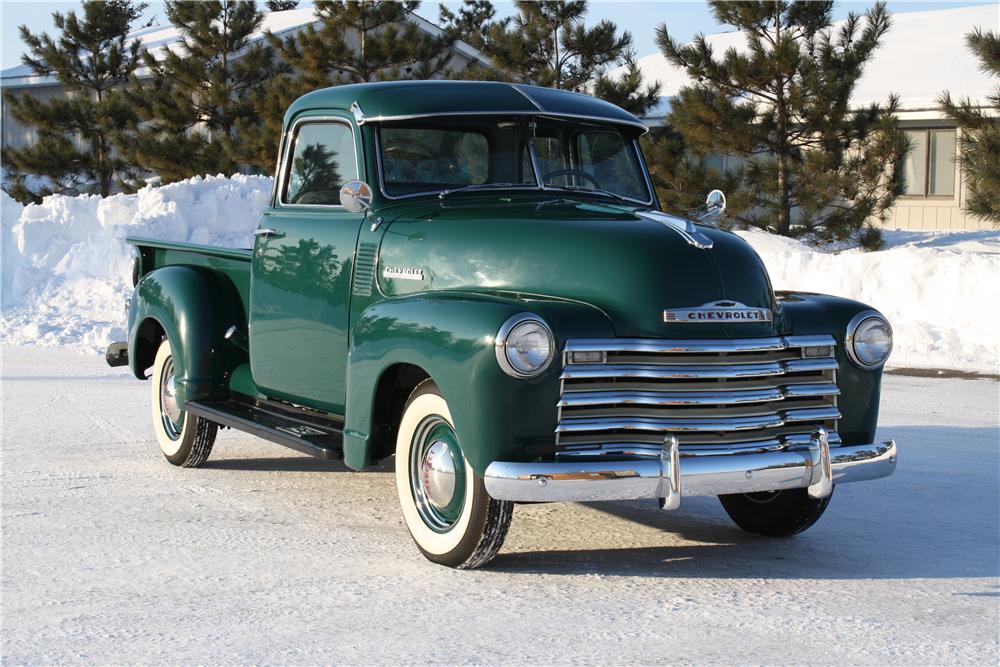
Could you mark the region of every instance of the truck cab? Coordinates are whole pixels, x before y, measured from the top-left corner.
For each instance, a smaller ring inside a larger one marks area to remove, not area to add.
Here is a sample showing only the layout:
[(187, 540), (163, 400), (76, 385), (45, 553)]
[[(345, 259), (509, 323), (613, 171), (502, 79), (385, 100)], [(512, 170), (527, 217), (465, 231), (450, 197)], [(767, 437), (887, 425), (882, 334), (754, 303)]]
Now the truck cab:
[(510, 83), (425, 81), (344, 85), (309, 93), (292, 104), (285, 116), (273, 193), (254, 234), (253, 248), (223, 249), (138, 238), (127, 341), (110, 347), (107, 360), (151, 381), (152, 422), (163, 453), (176, 466), (198, 466), (209, 457), (219, 426), (237, 429), (360, 470), (392, 455), (403, 518), (418, 548), (433, 562), (464, 569), (486, 564), (500, 549), (516, 503), (650, 498), (666, 509), (678, 509), (684, 496), (715, 495), (738, 526), (761, 535), (788, 536), (811, 526), (826, 509), (836, 484), (886, 477), (896, 466), (896, 443), (875, 441), (882, 367), (892, 348), (891, 326), (865, 303), (810, 293), (774, 292), (761, 259), (745, 241), (715, 224), (725, 212), (724, 194), (712, 192), (701, 214), (688, 219), (661, 212), (637, 139), (647, 130), (639, 119), (612, 104), (581, 94)]

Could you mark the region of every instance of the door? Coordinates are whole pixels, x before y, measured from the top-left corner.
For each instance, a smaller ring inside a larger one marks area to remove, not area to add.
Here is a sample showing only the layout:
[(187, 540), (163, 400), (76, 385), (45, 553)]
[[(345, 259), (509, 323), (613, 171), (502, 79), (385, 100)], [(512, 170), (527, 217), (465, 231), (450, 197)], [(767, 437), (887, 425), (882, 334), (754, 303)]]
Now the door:
[(255, 383), (267, 395), (338, 414), (344, 413), (351, 277), (357, 240), (365, 214), (349, 212), (339, 205), (339, 188), (346, 182), (359, 176), (357, 149), (353, 128), (347, 120), (326, 117), (301, 119), (295, 123), (288, 134), (275, 202), (265, 213), (257, 233), (252, 264), (249, 329), (251, 369)]

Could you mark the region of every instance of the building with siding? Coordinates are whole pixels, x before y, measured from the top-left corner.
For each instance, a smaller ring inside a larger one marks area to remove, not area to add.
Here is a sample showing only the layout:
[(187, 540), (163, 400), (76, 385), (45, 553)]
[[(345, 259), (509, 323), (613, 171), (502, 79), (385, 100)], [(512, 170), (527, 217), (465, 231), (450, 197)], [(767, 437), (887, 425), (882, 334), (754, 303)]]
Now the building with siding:
[[(983, 109), (990, 109), (986, 98), (997, 85), (997, 80), (981, 70), (979, 62), (965, 45), (965, 36), (974, 29), (995, 30), (1000, 26), (1000, 3), (986, 5), (892, 14), (893, 24), (855, 89), (852, 102), (857, 108), (874, 102), (885, 103), (891, 92), (900, 96), (899, 123), (912, 141), (912, 148), (905, 165), (906, 194), (898, 198), (884, 226), (891, 229), (936, 230), (955, 230), (989, 228), (990, 222), (965, 214), (963, 204), (967, 193), (961, 167), (957, 160), (958, 132), (955, 122), (940, 111), (937, 99), (943, 91), (950, 91), (954, 98), (968, 98)], [(669, 110), (669, 99), (689, 82), (687, 76), (658, 53), (638, 59), (645, 80), (661, 82), (664, 102), (645, 119), (651, 124), (663, 123)], [(742, 49), (745, 43), (741, 32), (708, 34), (707, 40), (719, 55), (731, 47)], [(720, 167), (727, 168), (733, 158), (715, 157)]]

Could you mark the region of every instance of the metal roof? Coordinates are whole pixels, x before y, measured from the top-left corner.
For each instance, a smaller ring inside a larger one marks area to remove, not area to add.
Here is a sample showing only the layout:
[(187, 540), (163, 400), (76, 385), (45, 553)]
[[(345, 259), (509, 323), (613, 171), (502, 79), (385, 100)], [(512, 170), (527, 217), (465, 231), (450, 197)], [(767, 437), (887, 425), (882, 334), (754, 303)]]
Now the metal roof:
[(329, 109), (351, 109), (356, 102), (363, 115), (358, 121), (362, 123), (451, 115), (499, 114), (504, 115), (547, 115), (578, 118), (624, 124), (645, 130), (645, 126), (637, 117), (610, 103), (585, 94), (527, 85), (484, 81), (424, 80), (341, 85), (310, 92), (292, 103), (285, 116), (286, 123), (298, 114), (308, 110)]

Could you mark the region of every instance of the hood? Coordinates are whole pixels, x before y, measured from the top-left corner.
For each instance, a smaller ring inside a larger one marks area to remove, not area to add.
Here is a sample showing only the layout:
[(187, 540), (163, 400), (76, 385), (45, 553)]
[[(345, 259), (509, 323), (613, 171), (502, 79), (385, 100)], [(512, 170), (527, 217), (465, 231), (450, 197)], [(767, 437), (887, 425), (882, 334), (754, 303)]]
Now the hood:
[(492, 198), (416, 202), (381, 211), (386, 229), (379, 254), (378, 280), (383, 293), (392, 296), (424, 291), (453, 290), (552, 297), (588, 303), (606, 313), (618, 336), (679, 338), (750, 337), (774, 335), (776, 323), (749, 321), (665, 322), (665, 309), (690, 309), (721, 301), (775, 311), (774, 297), (764, 265), (753, 249), (738, 236), (707, 225), (698, 225), (696, 230), (711, 240), (711, 249), (693, 246), (675, 226), (643, 217), (624, 207), (557, 200), (518, 201)]

